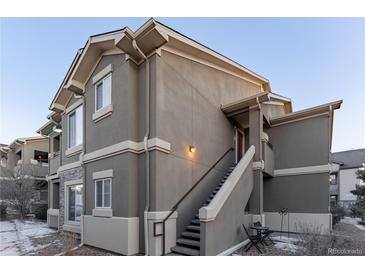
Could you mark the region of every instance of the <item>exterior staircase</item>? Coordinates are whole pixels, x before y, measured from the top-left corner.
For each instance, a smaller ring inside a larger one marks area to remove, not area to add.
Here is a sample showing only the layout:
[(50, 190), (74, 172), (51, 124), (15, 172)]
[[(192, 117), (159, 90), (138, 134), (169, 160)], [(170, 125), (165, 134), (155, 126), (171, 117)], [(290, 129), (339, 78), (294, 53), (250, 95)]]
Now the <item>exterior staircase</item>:
[[(189, 225), (185, 227), (185, 231), (181, 235), (181, 236), (176, 242), (176, 246), (172, 247), (171, 250), (172, 252), (168, 255), (173, 255), (196, 256), (200, 256), (200, 225), (199, 214), (197, 213), (191, 221)], [(202, 206), (207, 206), (218, 192), (229, 176), (232, 172), (235, 166), (229, 168), (228, 172)]]

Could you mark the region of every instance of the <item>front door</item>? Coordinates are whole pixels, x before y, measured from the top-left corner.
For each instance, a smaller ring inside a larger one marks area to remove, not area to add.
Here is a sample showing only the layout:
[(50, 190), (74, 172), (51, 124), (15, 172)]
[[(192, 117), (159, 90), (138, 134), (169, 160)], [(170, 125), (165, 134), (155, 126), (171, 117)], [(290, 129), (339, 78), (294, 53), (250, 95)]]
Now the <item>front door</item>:
[(236, 162), (238, 163), (243, 156), (244, 152), (244, 135), (241, 131), (237, 129), (237, 135), (236, 152)]

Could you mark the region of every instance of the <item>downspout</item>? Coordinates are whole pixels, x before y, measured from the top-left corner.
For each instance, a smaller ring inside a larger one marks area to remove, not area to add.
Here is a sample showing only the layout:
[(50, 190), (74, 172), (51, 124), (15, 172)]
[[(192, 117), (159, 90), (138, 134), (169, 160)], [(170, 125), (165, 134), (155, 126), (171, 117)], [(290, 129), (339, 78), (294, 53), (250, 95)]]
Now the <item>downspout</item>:
[(140, 49), (137, 44), (134, 38), (132, 42), (133, 47), (138, 53), (146, 62), (146, 132), (144, 138), (144, 146), (146, 161), (146, 168), (145, 172), (146, 182), (146, 194), (144, 214), (144, 228), (145, 250), (145, 256), (148, 256), (149, 249), (148, 242), (148, 226), (147, 215), (150, 208), (150, 176), (149, 161), (148, 140), (150, 132), (150, 110), (149, 106), (150, 102), (150, 88), (149, 73), (150, 65), (149, 61), (147, 57)]
[(82, 112), (83, 118), (82, 116), (83, 134), (83, 150), (81, 153), (79, 160), (80, 160), (83, 173), (82, 175), (83, 189), (83, 215), (81, 218), (81, 242), (79, 246), (77, 247), (82, 247), (84, 244), (84, 217), (86, 214), (86, 180), (85, 175), (86, 177), (85, 167), (83, 163), (83, 158), (86, 151), (86, 110), (85, 97), (83, 93), (82, 96), (82, 102), (83, 100), (82, 106), (83, 114)]
[[(263, 124), (261, 125), (259, 125), (260, 130), (259, 139), (259, 160), (261, 164), (262, 162), (262, 138)], [(256, 99), (259, 111), (260, 118), (259, 119), (259, 123), (263, 123), (262, 110), (259, 98), (257, 96)], [(263, 202), (262, 199), (264, 197), (261, 197), (261, 184), (259, 184), (259, 194), (260, 192), (259, 199), (259, 215), (263, 214), (262, 213), (261, 203)], [(261, 167), (261, 174), (262, 172), (262, 165)], [(260, 218), (261, 220), (261, 217)]]

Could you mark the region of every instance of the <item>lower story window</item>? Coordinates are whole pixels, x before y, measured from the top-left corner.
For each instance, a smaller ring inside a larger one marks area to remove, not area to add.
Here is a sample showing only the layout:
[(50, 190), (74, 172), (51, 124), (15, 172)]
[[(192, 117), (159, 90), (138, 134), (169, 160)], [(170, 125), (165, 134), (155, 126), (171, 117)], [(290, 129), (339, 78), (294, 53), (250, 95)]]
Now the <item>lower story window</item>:
[(79, 223), (80, 221), (83, 209), (82, 193), (83, 185), (74, 185), (68, 187), (68, 221), (75, 222)]
[(95, 183), (95, 207), (98, 208), (110, 208), (111, 206), (111, 180), (109, 177), (108, 179), (104, 179), (96, 180)]

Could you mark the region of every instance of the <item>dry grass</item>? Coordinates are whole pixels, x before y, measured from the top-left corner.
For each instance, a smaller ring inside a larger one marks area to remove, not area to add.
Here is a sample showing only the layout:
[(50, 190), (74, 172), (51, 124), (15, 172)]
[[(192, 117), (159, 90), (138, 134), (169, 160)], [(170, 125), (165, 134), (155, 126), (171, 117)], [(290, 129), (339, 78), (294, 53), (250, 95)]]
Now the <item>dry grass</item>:
[(64, 252), (64, 256), (73, 256), (74, 254), (74, 250), (76, 246), (77, 248), (78, 242), (78, 235), (74, 233), (66, 232), (64, 232), (64, 244), (66, 251)]

